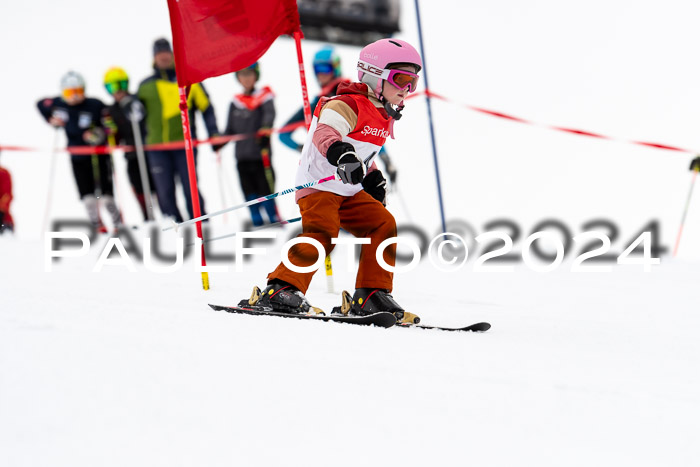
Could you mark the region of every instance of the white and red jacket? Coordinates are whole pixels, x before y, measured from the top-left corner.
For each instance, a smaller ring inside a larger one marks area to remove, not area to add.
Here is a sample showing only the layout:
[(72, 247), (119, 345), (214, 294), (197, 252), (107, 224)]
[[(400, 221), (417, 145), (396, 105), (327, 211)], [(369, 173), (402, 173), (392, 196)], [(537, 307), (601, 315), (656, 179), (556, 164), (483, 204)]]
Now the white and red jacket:
[[(386, 139), (391, 133), (392, 120), (366, 84), (358, 83), (349, 83), (338, 86), (338, 95), (330, 98), (322, 98), (316, 107), (307, 138), (302, 151), (300, 163), (296, 177), (296, 185), (301, 185), (336, 174), (337, 168), (327, 161), (326, 154), (331, 144), (341, 140), (353, 145), (358, 156), (363, 161), (374, 153), (378, 154)], [(334, 180), (309, 188), (298, 191), (296, 195), (297, 200), (315, 191), (326, 191), (345, 196), (352, 196), (363, 189), (361, 184), (353, 185)], [(373, 163), (371, 170), (377, 169)]]

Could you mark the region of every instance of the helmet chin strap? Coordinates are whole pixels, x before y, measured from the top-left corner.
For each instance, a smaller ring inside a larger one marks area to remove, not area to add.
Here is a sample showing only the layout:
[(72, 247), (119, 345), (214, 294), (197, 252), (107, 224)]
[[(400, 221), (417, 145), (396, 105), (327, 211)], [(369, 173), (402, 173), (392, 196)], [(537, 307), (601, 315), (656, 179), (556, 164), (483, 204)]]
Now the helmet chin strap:
[(404, 107), (403, 101), (398, 105), (395, 110), (390, 103), (385, 99), (382, 94), (379, 98), (380, 103), (382, 103), (388, 115), (395, 120), (399, 120), (402, 116), (401, 112)]

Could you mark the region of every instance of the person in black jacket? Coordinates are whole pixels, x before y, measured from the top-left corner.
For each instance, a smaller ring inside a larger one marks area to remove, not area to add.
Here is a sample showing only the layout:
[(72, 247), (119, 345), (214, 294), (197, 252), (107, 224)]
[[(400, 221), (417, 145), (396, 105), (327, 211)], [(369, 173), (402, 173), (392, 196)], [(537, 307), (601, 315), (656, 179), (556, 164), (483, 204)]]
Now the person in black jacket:
[[(254, 89), (260, 75), (258, 62), (234, 73), (245, 92), (234, 96), (230, 106), (225, 135), (259, 135), (235, 142), (235, 154), (241, 187), (247, 201), (272, 193), (274, 189), (274, 173), (271, 163), (271, 153), (270, 134), (275, 116), (274, 95), (271, 89), (266, 86), (260, 89)], [(258, 226), (264, 223), (260, 208), (264, 208), (270, 223), (280, 222), (274, 199), (249, 207), (253, 225)]]
[[(142, 181), (137, 153), (135, 146), (138, 144), (143, 146), (143, 136), (145, 132), (145, 110), (138, 98), (128, 92), (129, 78), (125, 70), (118, 67), (112, 67), (106, 73), (104, 79), (105, 88), (114, 98), (115, 102), (106, 108), (106, 113), (103, 119), (103, 123), (108, 132), (110, 140), (113, 136), (115, 143), (131, 146), (133, 149), (124, 153), (127, 163), (127, 171), (129, 180), (142, 212), (145, 221), (151, 217), (153, 206), (147, 206), (144, 183), (150, 188), (154, 186), (146, 160), (146, 172), (147, 180)], [(138, 129), (141, 138), (138, 142), (134, 133), (134, 124), (138, 125)]]
[[(40, 113), (52, 126), (64, 128), (70, 147), (96, 146), (105, 143), (105, 132), (101, 120), (106, 105), (98, 99), (85, 97), (85, 81), (79, 73), (70, 71), (61, 78), (62, 95), (58, 97), (41, 99), (37, 104)], [(71, 153), (71, 161), (73, 172), (80, 196), (85, 205), (91, 222), (100, 233), (107, 231), (99, 216), (98, 197), (102, 201), (110, 214), (115, 228), (121, 224), (121, 215), (115, 203), (113, 195), (112, 167), (109, 155), (83, 155)]]

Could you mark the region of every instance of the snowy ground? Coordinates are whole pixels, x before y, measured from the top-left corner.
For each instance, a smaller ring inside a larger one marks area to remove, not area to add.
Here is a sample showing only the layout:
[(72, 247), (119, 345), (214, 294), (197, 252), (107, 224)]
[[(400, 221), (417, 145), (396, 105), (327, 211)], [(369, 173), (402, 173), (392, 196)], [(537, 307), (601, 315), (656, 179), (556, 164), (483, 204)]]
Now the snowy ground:
[[(542, 275), (519, 266), (514, 273), (437, 273), (427, 262), (398, 280), (395, 296), (430, 323), (456, 324), (487, 320), (494, 326), (487, 334), (458, 334), (416, 330), (364, 328), (347, 325), (231, 315), (210, 310), (205, 303), (231, 304), (248, 295), (251, 282), (260, 284), (268, 268), (265, 259), (246, 265), (243, 273), (212, 274), (212, 290), (203, 292), (191, 261), (178, 273), (157, 276), (140, 268), (132, 274), (117, 266), (106, 266), (101, 273), (90, 273), (99, 251), (80, 259), (66, 259), (46, 274), (41, 244), (19, 250), (13, 240), (1, 239), (0, 256), (16, 266), (2, 269), (1, 283), (11, 285), (0, 313), (0, 462), (9, 466), (62, 465), (384, 465), (645, 465), (690, 465), (699, 454), (695, 436), (700, 408), (700, 353), (696, 266), (669, 261), (648, 274), (626, 266), (608, 274), (557, 272)], [(315, 304), (327, 309), (340, 298), (325, 292), (324, 280), (317, 280), (309, 294)], [(347, 285), (350, 276), (337, 264), (336, 280)]]
[[(137, 262), (135, 273), (108, 264), (99, 274), (91, 272), (107, 239), (102, 236), (85, 257), (63, 259), (45, 273), (44, 216), (49, 198), (51, 220), (85, 219), (65, 154), (58, 155), (53, 188), (48, 181), (53, 133), (34, 110), (36, 99), (57, 93), (58, 78), (70, 67), (86, 74), (89, 94), (108, 100), (100, 81), (107, 67), (120, 64), (132, 75), (132, 88), (149, 73), (152, 40), (170, 33), (165, 2), (126, 1), (99, 10), (91, 0), (65, 2), (21, 2), (0, 18), (0, 62), (13, 72), (2, 75), (5, 105), (0, 113), (0, 143), (44, 148), (35, 152), (3, 152), (0, 160), (14, 175), (16, 237), (0, 237), (0, 466), (385, 465), (684, 466), (697, 464), (700, 408), (700, 297), (700, 201), (695, 190), (677, 258), (670, 258), (691, 180), (687, 167), (691, 156), (621, 143), (583, 138), (470, 113), (455, 104), (433, 103), (447, 218), (470, 224), (473, 235), (492, 230), (492, 220), (510, 219), (520, 231), (514, 252), (542, 219), (558, 219), (575, 235), (590, 229), (593, 219), (613, 240), (611, 250), (618, 255), (650, 221), (657, 221), (663, 261), (648, 274), (638, 266), (617, 266), (607, 273), (571, 273), (571, 257), (551, 273), (537, 273), (518, 261), (513, 272), (474, 272), (476, 250), (460, 272), (441, 273), (425, 260), (413, 272), (396, 275), (395, 298), (427, 323), (454, 325), (488, 320), (494, 327), (484, 335), (354, 327), (346, 325), (230, 315), (208, 309), (206, 303), (235, 304), (277, 264), (283, 233), (265, 256), (245, 265), (243, 271), (211, 272), (211, 291), (203, 291), (191, 257), (179, 272), (158, 275)], [(628, 139), (697, 148), (700, 61), (695, 60), (697, 6), (680, 0), (664, 3), (591, 0), (584, 10), (569, 2), (546, 0), (534, 3), (444, 1), (438, 9), (421, 2), (432, 90), (452, 99), (555, 125), (585, 129)], [(424, 101), (410, 101), (388, 149), (399, 170), (399, 191), (390, 194), (390, 207), (400, 224), (414, 223), (430, 236), (440, 228)], [(277, 92), (278, 126), (301, 104), (292, 41), (282, 38), (261, 58), (262, 80)], [(198, 171), (209, 212), (241, 201), (229, 145), (219, 166), (209, 148), (201, 148)], [(298, 158), (274, 139), (273, 150), (279, 189), (292, 186)], [(236, 83), (226, 76), (206, 81), (221, 127)], [(138, 207), (128, 191), (122, 156), (115, 156), (119, 197), (128, 224), (139, 224)], [(327, 310), (340, 301), (319, 276), (308, 294), (314, 304)], [(333, 254), (336, 292), (354, 287), (342, 254)], [(215, 235), (237, 230), (247, 214), (239, 213), (210, 222)], [(401, 39), (417, 42), (416, 25), (410, 2), (404, 2)], [(358, 54), (356, 47), (339, 47), (347, 77)], [(289, 196), (278, 203), (284, 218), (299, 215)], [(231, 254), (233, 240), (213, 243), (213, 253)], [(320, 43), (304, 43), (307, 66)], [(139, 244), (149, 228), (132, 231)], [(220, 166), (227, 199), (220, 198)], [(162, 239), (172, 247), (172, 233)]]

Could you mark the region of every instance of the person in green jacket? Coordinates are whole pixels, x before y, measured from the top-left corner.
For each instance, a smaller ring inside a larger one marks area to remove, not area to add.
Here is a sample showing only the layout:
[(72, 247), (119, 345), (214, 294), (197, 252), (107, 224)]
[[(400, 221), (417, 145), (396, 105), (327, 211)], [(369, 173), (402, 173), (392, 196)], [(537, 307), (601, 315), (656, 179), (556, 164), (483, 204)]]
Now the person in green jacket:
[[(180, 100), (175, 70), (174, 56), (170, 44), (167, 39), (162, 38), (155, 41), (153, 48), (154, 60), (154, 74), (142, 81), (136, 94), (144, 105), (146, 112), (146, 144), (175, 142), (184, 140), (179, 104)], [(178, 223), (184, 220), (177, 206), (175, 192), (177, 174), (183, 189), (190, 218), (195, 217), (191, 199), (185, 148), (172, 150), (148, 150), (148, 160), (163, 216), (173, 217)], [(209, 137), (219, 136), (215, 114), (208, 95), (202, 84), (197, 83), (192, 85), (188, 98), (192, 138), (196, 140), (195, 110), (201, 111)], [(200, 213), (204, 214), (204, 201), (200, 193)], [(214, 146), (214, 151), (218, 150), (219, 146)], [(197, 153), (195, 148), (195, 163)]]

